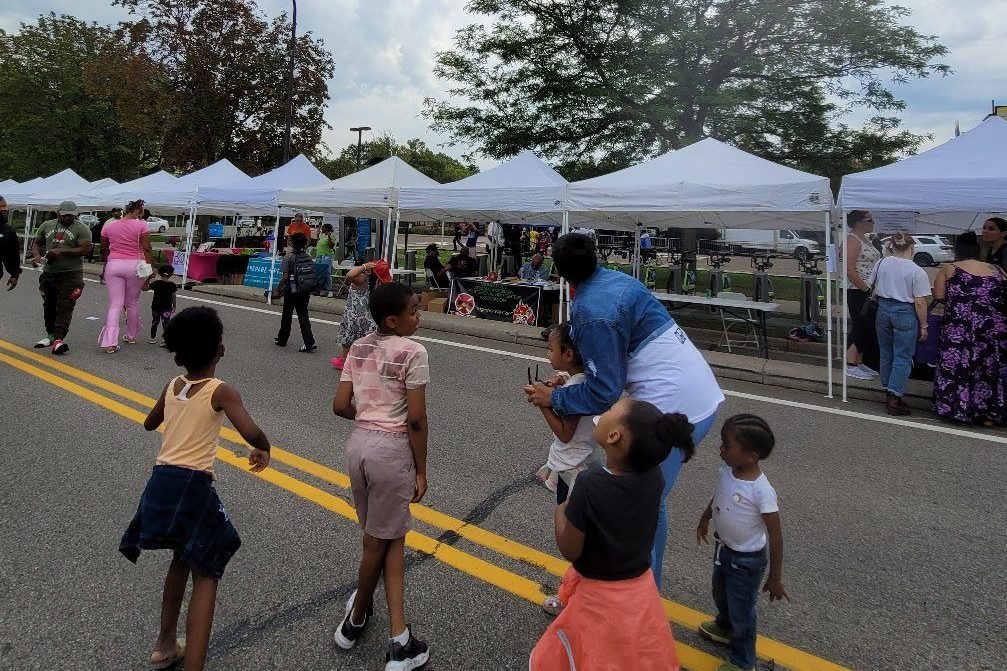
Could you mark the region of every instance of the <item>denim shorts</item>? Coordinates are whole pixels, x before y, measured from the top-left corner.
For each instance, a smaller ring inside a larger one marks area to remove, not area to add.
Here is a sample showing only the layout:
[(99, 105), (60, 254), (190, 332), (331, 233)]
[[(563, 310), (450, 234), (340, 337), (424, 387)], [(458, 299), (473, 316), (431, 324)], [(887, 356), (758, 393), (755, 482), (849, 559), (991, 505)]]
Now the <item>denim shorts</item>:
[(176, 552), (194, 573), (217, 579), (221, 578), (228, 562), (241, 545), (240, 538), (212, 485), (212, 476), (207, 473), (170, 465), (159, 465), (154, 467), (141, 498), (138, 509), (121, 540), (119, 550), (126, 558), (135, 563), (142, 550), (170, 549)]

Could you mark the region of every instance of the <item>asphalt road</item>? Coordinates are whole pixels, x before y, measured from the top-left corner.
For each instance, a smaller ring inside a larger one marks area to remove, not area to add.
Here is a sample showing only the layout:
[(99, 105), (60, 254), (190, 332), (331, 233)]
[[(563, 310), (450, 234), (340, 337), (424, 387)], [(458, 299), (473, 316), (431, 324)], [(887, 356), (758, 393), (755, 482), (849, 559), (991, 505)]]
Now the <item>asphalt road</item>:
[[(1001, 615), (1007, 596), (1001, 559), (1007, 534), (1003, 503), (1007, 498), (1006, 433), (947, 432), (928, 418), (894, 423), (871, 404), (830, 401), (816, 394), (724, 381), (729, 396), (720, 417), (743, 411), (764, 415), (778, 435), (778, 447), (763, 469), (779, 492), (785, 539), (784, 580), (794, 602), (760, 606), (760, 633), (785, 647), (765, 646), (779, 666), (811, 671), (840, 667), (865, 670), (1000, 669), (1007, 653)], [(134, 510), (160, 442), (136, 423), (147, 403), (177, 371), (166, 351), (143, 343), (106, 356), (96, 344), (106, 304), (103, 288), (89, 283), (75, 315), (68, 356), (57, 359), (29, 348), (41, 335), (41, 307), (30, 271), (16, 292), (0, 294), (0, 388), (5, 420), (0, 428), (0, 669), (144, 669), (156, 629), (166, 553), (146, 553), (135, 567), (116, 553), (118, 539)], [(340, 482), (343, 446), (352, 426), (329, 411), (337, 378), (327, 362), (338, 333), (333, 324), (314, 324), (321, 351), (310, 356), (272, 346), (278, 318), (242, 303), (217, 306), (224, 321), (227, 353), (217, 372), (241, 391), (248, 407), (278, 449), (264, 479), (220, 461), (218, 489), (245, 542), (221, 582), (209, 669), (381, 669), (388, 618), (381, 611), (357, 650), (338, 652), (330, 637), (353, 585), (359, 553), (359, 530), (346, 516), (348, 492)], [(523, 402), (521, 387), (529, 361), (544, 351), (420, 331), (431, 356), (430, 490), (417, 517), (407, 573), (407, 614), (417, 633), (432, 645), (431, 669), (519, 669), (549, 621), (531, 601), (559, 580), (551, 523), (551, 495), (530, 478), (546, 456), (550, 434), (538, 415)], [(715, 669), (716, 648), (701, 641), (687, 623), (710, 611), (710, 548), (695, 546), (694, 527), (715, 485), (719, 459), (714, 438), (709, 438), (673, 490), (665, 590), (684, 664), (697, 671)], [(244, 457), (245, 448), (225, 441), (224, 451)]]

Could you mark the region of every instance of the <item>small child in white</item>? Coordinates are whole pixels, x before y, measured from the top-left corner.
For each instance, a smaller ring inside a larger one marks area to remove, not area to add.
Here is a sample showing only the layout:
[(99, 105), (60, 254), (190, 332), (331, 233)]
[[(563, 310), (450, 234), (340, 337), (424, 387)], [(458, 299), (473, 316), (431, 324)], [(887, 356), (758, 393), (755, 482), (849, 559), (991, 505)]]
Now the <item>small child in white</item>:
[[(594, 424), (591, 417), (582, 416), (566, 417), (559, 416), (550, 408), (539, 408), (554, 435), (546, 464), (539, 469), (536, 475), (556, 496), (557, 505), (565, 503), (572, 491), (577, 476), (595, 462), (594, 455), (601, 449), (594, 437)], [(550, 328), (548, 341), (550, 366), (559, 374), (547, 384), (554, 386), (565, 386), (581, 384), (586, 381), (581, 357), (572, 340), (569, 322)], [(564, 605), (556, 595), (550, 595), (541, 604), (544, 611), (554, 616), (562, 612)]]
[[(557, 504), (562, 504), (568, 497), (578, 474), (590, 466), (594, 455), (599, 447), (593, 436), (594, 425), (590, 417), (561, 417), (550, 408), (539, 408), (554, 435), (547, 462), (537, 473), (540, 480), (557, 495)], [(572, 340), (569, 323), (551, 327), (548, 340), (550, 366), (560, 374), (550, 384), (561, 386), (581, 384), (586, 381), (582, 360)]]
[(721, 431), (722, 441), (720, 454), (726, 465), (721, 467), (716, 493), (704, 512), (697, 528), (697, 542), (706, 542), (710, 520), (714, 523), (715, 546), (713, 574), (713, 595), (717, 610), (716, 620), (702, 622), (698, 632), (706, 639), (729, 646), (728, 658), (718, 671), (748, 671), (755, 668), (756, 612), (760, 582), (767, 564), (767, 539), (769, 552), (769, 576), (761, 591), (769, 593), (771, 602), (789, 597), (782, 582), (783, 545), (777, 494), (758, 464), (770, 455), (775, 443), (774, 435), (764, 419), (750, 414), (738, 414), (726, 420)]

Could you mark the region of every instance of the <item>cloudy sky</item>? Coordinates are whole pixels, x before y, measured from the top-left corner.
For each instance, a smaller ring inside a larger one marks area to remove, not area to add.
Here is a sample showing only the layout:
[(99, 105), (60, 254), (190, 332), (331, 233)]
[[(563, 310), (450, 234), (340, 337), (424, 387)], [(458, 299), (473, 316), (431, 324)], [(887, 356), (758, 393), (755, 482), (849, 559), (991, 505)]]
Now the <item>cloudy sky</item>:
[[(430, 132), (420, 114), (424, 97), (443, 97), (444, 86), (431, 73), (436, 52), (449, 48), (455, 31), (473, 20), (464, 10), (466, 0), (299, 0), (299, 30), (310, 30), (324, 39), (336, 62), (336, 73), (330, 84), (331, 97), (326, 118), (332, 128), (324, 136), (329, 147), (338, 148), (355, 139), (348, 127), (367, 124), (377, 131), (388, 131), (401, 140), (419, 136), (432, 145), (441, 145), (447, 140)], [(956, 119), (964, 130), (973, 127), (988, 113), (991, 99), (1007, 104), (1007, 70), (1002, 49), (1007, 45), (1007, 0), (902, 0), (898, 3), (913, 10), (910, 22), (926, 34), (936, 34), (951, 51), (946, 61), (956, 72), (946, 79), (926, 79), (895, 89), (909, 104), (904, 116), (905, 125), (913, 131), (934, 134), (934, 145), (951, 137)], [(10, 30), (44, 12), (70, 13), (86, 19), (109, 22), (121, 17), (122, 12), (96, 0), (6, 0), (0, 8), (0, 27)], [(289, 0), (258, 0), (262, 10), (271, 16), (289, 7)], [(471, 148), (459, 147), (444, 149), (455, 156), (468, 152)]]

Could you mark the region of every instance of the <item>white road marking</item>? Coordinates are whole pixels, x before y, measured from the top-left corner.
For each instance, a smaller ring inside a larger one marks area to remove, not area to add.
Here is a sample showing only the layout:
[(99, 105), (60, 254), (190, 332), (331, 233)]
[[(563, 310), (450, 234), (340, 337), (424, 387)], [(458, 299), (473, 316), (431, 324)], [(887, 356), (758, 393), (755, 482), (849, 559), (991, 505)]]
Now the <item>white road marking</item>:
[[(812, 411), (943, 434), (1007, 445), (1007, 437), (980, 433), (950, 426), (922, 424), (918, 422), (854, 411), (724, 389), (725, 396), (799, 409)], [(436, 338), (415, 336), (415, 340), (530, 361), (549, 363), (547, 358)], [(279, 312), (255, 307), (208, 299), (198, 298), (179, 292), (178, 297), (187, 300), (277, 316)], [(312, 317), (311, 322), (338, 326), (340, 322)], [(98, 282), (89, 278), (87, 281)]]

